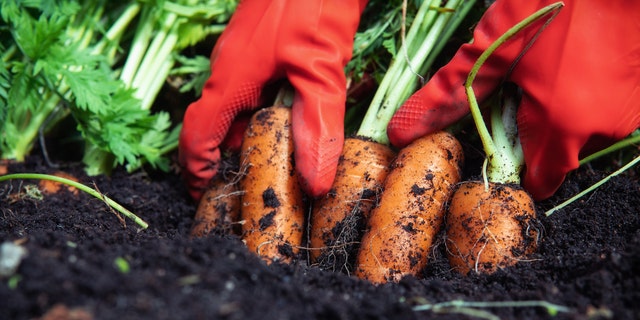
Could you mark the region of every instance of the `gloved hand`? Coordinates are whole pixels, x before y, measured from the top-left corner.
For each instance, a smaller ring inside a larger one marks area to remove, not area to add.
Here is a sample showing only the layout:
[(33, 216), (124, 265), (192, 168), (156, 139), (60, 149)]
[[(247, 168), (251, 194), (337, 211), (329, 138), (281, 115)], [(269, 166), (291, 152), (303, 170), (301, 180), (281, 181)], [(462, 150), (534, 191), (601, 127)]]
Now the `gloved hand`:
[(220, 145), (227, 135), (231, 125), (240, 113), (256, 109), (266, 103), (263, 93), (276, 89), (264, 87), (287, 78), (296, 91), (292, 108), (292, 126), (295, 150), (295, 161), (301, 184), (309, 195), (318, 196), (328, 192), (334, 179), (339, 155), (343, 145), (344, 112), (346, 96), (346, 78), (343, 69), (351, 57), (354, 36), (367, 0), (288, 0), (244, 0), (238, 6), (227, 27), (218, 40), (211, 55), (211, 75), (205, 85), (201, 98), (190, 105), (186, 110), (179, 142), (179, 160), (184, 169), (184, 177), (194, 199), (198, 200), (209, 181), (216, 173), (220, 156)]
[[(483, 101), (504, 81), (511, 81), (522, 88), (523, 94), (517, 116), (519, 135), (525, 157), (524, 187), (537, 201), (550, 197), (562, 183), (567, 173), (579, 166), (579, 158), (605, 147), (615, 141), (623, 138), (640, 126), (640, 1), (622, 0), (604, 2), (594, 1), (564, 0), (565, 6), (542, 32), (532, 46), (510, 70), (516, 59), (545, 21), (536, 23), (499, 48), (481, 68), (474, 82), (473, 87), (479, 102)], [(497, 0), (485, 13), (475, 29), (472, 43), (463, 45), (448, 64), (435, 73), (425, 86), (408, 99), (390, 121), (388, 133), (391, 143), (400, 147), (425, 134), (441, 129), (458, 120), (470, 111), (463, 86), (470, 69), (480, 55), (493, 41), (518, 22), (553, 1), (525, 1)]]

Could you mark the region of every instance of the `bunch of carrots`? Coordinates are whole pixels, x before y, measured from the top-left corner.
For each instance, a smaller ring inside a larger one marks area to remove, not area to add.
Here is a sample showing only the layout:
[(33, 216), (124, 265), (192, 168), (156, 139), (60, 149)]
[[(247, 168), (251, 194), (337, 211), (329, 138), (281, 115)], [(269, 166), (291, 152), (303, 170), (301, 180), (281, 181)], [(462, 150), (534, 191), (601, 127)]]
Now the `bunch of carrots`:
[[(307, 252), (312, 263), (346, 272), (375, 283), (397, 281), (406, 275), (418, 275), (427, 264), (435, 239), (444, 231), (444, 240), (452, 267), (461, 273), (495, 271), (524, 259), (535, 250), (538, 238), (533, 200), (518, 184), (522, 157), (511, 156), (519, 152), (510, 114), (516, 105), (510, 102), (492, 108), (491, 121), (494, 138), (488, 133), (471, 89), (474, 73), (470, 74), (466, 84), (473, 116), (487, 154), (489, 177), (486, 181), (461, 182), (464, 157), (461, 145), (452, 133), (443, 131), (427, 135), (398, 151), (389, 146), (385, 128), (397, 109), (417, 88), (416, 74), (426, 71), (448, 37), (471, 7), (474, 1), (447, 1), (444, 8), (434, 9), (440, 4), (440, 0), (423, 2), (395, 58), (381, 82), (356, 135), (346, 138), (333, 187), (325, 197), (310, 200), (302, 192), (294, 173), (291, 113), (283, 94), (273, 106), (259, 110), (254, 114), (245, 133), (238, 163), (232, 170), (221, 170), (202, 199), (195, 216), (192, 235), (200, 237), (216, 232), (232, 232), (242, 237), (248, 248), (268, 262), (290, 262)], [(478, 60), (475, 71), (492, 51), (520, 28), (554, 10), (556, 6), (546, 8), (503, 37)]]

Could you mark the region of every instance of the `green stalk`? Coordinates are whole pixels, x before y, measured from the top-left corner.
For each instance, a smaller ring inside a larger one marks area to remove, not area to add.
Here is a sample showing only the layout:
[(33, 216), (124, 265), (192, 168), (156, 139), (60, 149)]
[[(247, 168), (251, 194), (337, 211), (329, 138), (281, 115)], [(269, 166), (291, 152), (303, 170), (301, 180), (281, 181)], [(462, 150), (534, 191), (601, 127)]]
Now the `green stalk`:
[(147, 49), (153, 33), (154, 26), (154, 22), (152, 19), (154, 12), (152, 7), (145, 6), (142, 10), (140, 21), (138, 24), (135, 34), (127, 59), (121, 72), (120, 79), (124, 82), (127, 87), (131, 87), (136, 73)]
[[(2, 157), (16, 160), (22, 162), (32, 149), (39, 132), (40, 127), (44, 125), (50, 115), (68, 91), (68, 87), (61, 82), (52, 83), (42, 76), (40, 84), (43, 96), (42, 102), (37, 110), (28, 110), (18, 107), (11, 108), (10, 110), (16, 112), (6, 117), (9, 118), (14, 118), (11, 123), (21, 125), (19, 136), (10, 145), (10, 149), (3, 151)], [(101, 16), (103, 12), (102, 8), (94, 9), (96, 12), (87, 15), (80, 21), (78, 26), (71, 25), (66, 32), (73, 41), (80, 44), (79, 49), (83, 49), (88, 46), (93, 35), (93, 29), (87, 26), (89, 20), (95, 19), (94, 15)], [(24, 51), (15, 44), (12, 49), (3, 55), (3, 59), (10, 59), (17, 50)], [(68, 23), (73, 24), (73, 19)], [(20, 117), (20, 119), (15, 119), (15, 117)]]
[(6, 63), (6, 62), (10, 60), (17, 51), (18, 49), (17, 45), (14, 43), (2, 53), (2, 61)]
[[(593, 185), (577, 194), (551, 209), (545, 212), (546, 216), (549, 216), (558, 211), (564, 208), (585, 195), (593, 191), (601, 186), (612, 178), (624, 172), (640, 162), (640, 156), (638, 156), (625, 165)], [(602, 156), (606, 155), (621, 149), (635, 144), (640, 143), (640, 128), (623, 140), (616, 143), (581, 160), (579, 165), (582, 165)]]
[(431, 304), (424, 304), (413, 307), (413, 311), (432, 311), (438, 313), (461, 313), (473, 316), (480, 317), (487, 319), (500, 319), (490, 314), (488, 315), (474, 308), (511, 308), (534, 307), (541, 307), (546, 309), (549, 315), (555, 316), (559, 312), (570, 312), (570, 309), (564, 306), (555, 304), (542, 300), (507, 301), (473, 301), (454, 300)]
[(3, 158), (11, 159), (15, 159), (20, 162), (24, 161), (31, 150), (38, 134), (39, 129), (56, 107), (60, 101), (60, 99), (58, 95), (45, 94), (41, 109), (34, 113), (22, 114), (26, 117), (17, 121), (10, 121), (14, 123), (26, 124), (20, 130), (20, 134), (13, 144), (10, 150), (2, 155)]
[[(183, 25), (188, 24), (194, 19), (201, 18), (210, 19), (225, 13), (223, 8), (212, 8), (208, 6), (199, 5), (197, 0), (188, 0), (181, 3), (165, 2), (162, 8), (163, 12), (155, 22), (161, 23), (161, 27), (154, 36), (144, 53), (140, 63), (135, 71), (127, 70), (125, 74), (127, 79), (131, 79), (131, 87), (136, 89), (135, 96), (142, 101), (141, 108), (146, 110), (150, 109), (157, 95), (175, 63), (174, 53), (179, 49), (180, 29)], [(220, 33), (225, 27), (212, 26), (205, 31), (211, 33)], [(150, 20), (145, 24), (151, 24)]]
[(197, 4), (198, 1), (189, 0), (185, 5), (169, 1), (163, 3), (163, 8), (168, 11), (176, 14), (180, 16), (187, 17), (205, 16), (212, 17), (220, 15), (226, 11), (224, 9), (216, 8), (211, 8), (210, 6)]
[(113, 66), (115, 53), (119, 47), (119, 43), (117, 42), (125, 32), (131, 23), (133, 21), (140, 11), (141, 6), (136, 2), (129, 5), (118, 19), (114, 22), (105, 35), (94, 47), (92, 53), (96, 55), (106, 51), (108, 45), (110, 52), (108, 55), (109, 59), (109, 64)]
[(146, 52), (141, 64), (137, 71), (132, 83), (132, 87), (137, 91), (135, 96), (141, 99), (145, 91), (138, 89), (146, 85), (150, 76), (158, 76), (153, 72), (148, 72), (158, 67), (156, 58), (159, 50), (165, 45), (165, 40), (173, 28), (173, 25), (177, 19), (177, 15), (170, 13), (161, 17), (163, 22), (162, 27), (155, 36)]
[[(124, 82), (125, 86), (134, 90), (134, 97), (140, 100), (140, 109), (149, 110), (175, 64), (175, 53), (179, 49), (180, 31), (183, 25), (190, 24), (204, 24), (206, 19), (219, 16), (227, 11), (207, 5), (198, 5), (198, 0), (181, 0), (180, 4), (173, 2), (164, 2), (161, 8), (155, 2), (147, 3), (139, 3), (125, 10), (124, 16), (133, 17), (135, 13), (140, 13), (136, 31), (126, 60), (120, 74), (120, 79)], [(102, 171), (113, 166), (114, 157), (107, 152), (89, 149), (85, 154), (85, 162), (95, 163), (96, 173), (108, 172), (111, 170)], [(206, 30), (220, 32), (223, 28), (214, 26)], [(127, 168), (139, 167), (137, 165), (129, 164)], [(177, 142), (166, 142), (173, 146), (177, 145)]]
[(488, 162), (488, 170), (486, 176), (486, 180), (494, 182), (520, 184), (520, 173), (524, 165), (524, 158), (520, 142), (517, 136), (516, 117), (517, 105), (514, 96), (506, 97), (504, 106), (498, 103), (494, 103), (491, 108), (490, 118), (492, 131), (491, 134), (491, 139), (495, 148), (492, 154), (486, 157), (493, 160)]
[[(561, 2), (557, 2), (541, 9), (524, 19), (508, 30), (491, 44), (480, 56), (476, 61), (471, 70), (464, 85), (465, 89), (470, 105), (470, 110), (475, 124), (482, 142), (488, 164), (486, 171), (482, 173), (486, 181), (498, 183), (520, 183), (519, 171), (522, 166), (522, 156), (513, 152), (520, 149), (512, 142), (517, 140), (517, 137), (510, 137), (505, 135), (504, 124), (500, 115), (500, 109), (494, 110), (500, 106), (494, 106), (491, 114), (492, 128), (496, 133), (493, 138), (483, 120), (481, 112), (472, 87), (472, 83), (483, 64), (496, 49), (519, 32), (548, 14), (552, 13), (545, 26), (559, 13), (559, 9), (565, 5)], [(511, 127), (516, 126), (512, 123), (506, 123)], [(542, 32), (542, 28), (537, 32)], [(516, 121), (514, 117), (511, 121)], [(512, 130), (510, 134), (515, 134)]]
[(437, 5), (440, 1), (433, 0), (431, 1), (424, 1), (420, 7), (406, 37), (404, 42), (383, 78), (364, 117), (360, 127), (357, 133), (360, 136), (368, 137), (379, 143), (388, 144), (388, 140), (386, 132), (386, 126), (395, 112), (401, 102), (396, 102), (397, 106), (390, 106), (385, 104), (385, 97), (395, 90), (403, 92), (408, 88), (395, 85), (395, 81), (400, 78), (405, 68), (410, 68), (404, 56), (408, 54), (407, 46), (424, 44), (425, 42), (420, 39), (415, 38), (417, 31), (422, 24), (431, 25), (435, 16), (435, 11), (427, 10), (433, 5)]
[(18, 173), (16, 174), (9, 174), (0, 176), (0, 182), (1, 182), (13, 179), (28, 179), (49, 180), (65, 184), (74, 187), (99, 199), (104, 201), (108, 205), (136, 223), (143, 229), (148, 228), (148, 223), (115, 201), (100, 192), (85, 185), (69, 179), (52, 175), (32, 173)]
[[(125, 29), (142, 10), (138, 23), (137, 28), (133, 41), (123, 68), (120, 72), (120, 79), (127, 88), (136, 88), (133, 83), (146, 52), (148, 52), (149, 42), (153, 34), (156, 22), (154, 12), (155, 8), (151, 6), (142, 7), (137, 1), (130, 5), (113, 25), (106, 35), (121, 36)], [(88, 175), (92, 176), (100, 174), (110, 174), (116, 163), (115, 157), (112, 153), (102, 149), (90, 143), (86, 143), (83, 159), (84, 164), (93, 164), (85, 168)], [(100, 44), (96, 47), (105, 47)], [(133, 95), (140, 99), (137, 95)]]
[[(178, 32), (179, 24), (175, 24), (165, 33), (163, 32), (155, 39), (158, 40), (158, 48), (154, 47), (155, 43), (152, 44), (139, 71), (134, 79), (133, 86), (137, 89), (136, 96), (143, 101), (142, 106), (143, 109), (149, 109), (166, 78), (174, 64), (174, 60), (172, 54), (178, 41)], [(153, 68), (154, 72), (151, 72), (149, 68)]]
[(102, 149), (98, 146), (87, 141), (85, 145), (82, 162), (86, 164), (85, 169), (86, 174), (90, 176), (94, 176), (102, 174), (110, 175), (112, 171), (115, 166), (116, 162), (115, 156), (113, 154)]
[(459, 17), (465, 15), (475, 1), (452, 0), (446, 3), (444, 11), (437, 8), (441, 1), (437, 0), (423, 2), (397, 55), (382, 80), (364, 117), (357, 134), (382, 144), (389, 144), (386, 128), (393, 115), (405, 100), (414, 93), (418, 84), (417, 77), (431, 66), (424, 62), (433, 60), (432, 56), (436, 56), (440, 52), (435, 49), (442, 48), (444, 43), (449, 39), (442, 35), (450, 35), (463, 19)]
[[(143, 88), (141, 88), (144, 95), (140, 97), (142, 100), (141, 107), (144, 109), (150, 109), (158, 94), (166, 80), (166, 76), (164, 77), (156, 77), (147, 80), (147, 85)], [(157, 70), (159, 75), (168, 75), (173, 67), (175, 63), (175, 59), (172, 57), (163, 62)]]
[(606, 177), (602, 179), (593, 185), (572, 197), (560, 204), (549, 210), (544, 214), (547, 216), (549, 216), (565, 207), (592, 191), (596, 189), (614, 177), (629, 169), (635, 165), (640, 162), (640, 156), (638, 156), (624, 166), (614, 172)]
[(626, 138), (604, 149), (594, 153), (580, 160), (579, 164), (583, 165), (587, 163), (603, 156), (627, 147), (640, 143), (640, 128)]
[[(451, 18), (440, 36), (441, 39), (450, 39), (453, 34), (465, 18), (469, 12), (473, 7), (475, 1), (469, 1), (464, 3), (459, 7), (456, 10), (454, 14)], [(425, 60), (425, 65), (430, 66), (434, 63), (434, 61), (447, 43), (447, 41), (441, 41), (443, 40), (437, 42), (435, 47), (432, 51), (437, 54), (429, 55), (426, 61)]]
[(74, 43), (80, 44), (80, 48), (87, 48), (90, 44), (94, 36), (94, 24), (97, 25), (104, 14), (104, 1), (96, 2), (91, 3), (72, 18), (70, 22), (70, 26), (67, 30), (67, 34), (74, 40)]

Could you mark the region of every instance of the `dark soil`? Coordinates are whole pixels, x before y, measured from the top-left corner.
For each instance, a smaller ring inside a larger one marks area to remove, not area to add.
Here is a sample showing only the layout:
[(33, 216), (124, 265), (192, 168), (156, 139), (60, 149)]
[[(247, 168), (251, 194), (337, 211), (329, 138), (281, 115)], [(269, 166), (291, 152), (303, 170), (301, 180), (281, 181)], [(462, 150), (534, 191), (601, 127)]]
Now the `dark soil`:
[[(142, 230), (130, 220), (119, 217), (101, 201), (87, 195), (62, 191), (38, 201), (25, 191), (38, 181), (13, 181), (0, 183), (0, 240), (24, 247), (28, 253), (14, 274), (0, 279), (0, 319), (216, 319), (474, 319), (490, 313), (502, 319), (638, 319), (640, 315), (640, 187), (637, 170), (614, 178), (602, 188), (550, 217), (545, 217), (542, 212), (603, 177), (603, 172), (584, 168), (573, 173), (553, 198), (537, 204), (544, 235), (538, 251), (531, 260), (491, 275), (461, 276), (451, 271), (444, 256), (444, 247), (441, 243), (433, 249), (432, 263), (425, 269), (423, 278), (406, 277), (400, 283), (375, 286), (343, 273), (327, 271), (300, 260), (290, 265), (266, 264), (248, 252), (238, 238), (219, 235), (203, 239), (191, 239), (188, 235), (195, 209), (176, 173), (146, 172), (131, 174), (118, 170), (110, 177), (86, 177), (79, 166), (71, 165), (63, 168), (131, 210), (149, 223), (149, 229)], [(447, 307), (441, 304), (460, 300), (491, 302), (544, 301), (564, 307), (554, 316), (545, 308), (537, 306), (502, 307)], [(55, 172), (36, 157), (10, 167), (11, 172)], [(130, 270), (118, 268), (115, 261), (128, 261)], [(431, 311), (415, 310), (416, 306), (431, 307)]]

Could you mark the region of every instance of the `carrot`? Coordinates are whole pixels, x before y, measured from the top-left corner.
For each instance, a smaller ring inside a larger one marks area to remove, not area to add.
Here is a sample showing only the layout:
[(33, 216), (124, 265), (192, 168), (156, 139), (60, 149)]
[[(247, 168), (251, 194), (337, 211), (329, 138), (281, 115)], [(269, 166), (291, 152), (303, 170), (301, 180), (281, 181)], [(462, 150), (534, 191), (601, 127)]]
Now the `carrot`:
[(213, 233), (240, 235), (241, 231), (240, 211), (242, 191), (238, 188), (239, 180), (246, 165), (242, 165), (239, 160), (239, 152), (244, 134), (250, 118), (250, 113), (241, 113), (234, 119), (224, 140), (221, 144), (222, 156), (218, 164), (217, 173), (211, 180), (208, 187), (203, 195), (197, 208), (190, 234), (193, 237), (203, 237)]
[(353, 250), (362, 235), (363, 226), (371, 210), (376, 203), (376, 199), (382, 187), (383, 182), (389, 170), (389, 165), (396, 153), (388, 146), (373, 141), (364, 137), (351, 137), (346, 139), (344, 145), (333, 186), (326, 196), (318, 199), (314, 202), (311, 216), (310, 247), (317, 250), (310, 250), (313, 260), (320, 261), (327, 267), (334, 268), (348, 263), (349, 252)]
[(217, 174), (212, 180), (209, 187), (203, 195), (196, 211), (193, 224), (190, 233), (192, 237), (204, 237), (217, 230), (223, 233), (228, 233), (239, 234), (240, 207), (241, 203), (241, 192), (238, 188), (236, 181), (227, 181), (221, 174)]
[[(67, 191), (71, 192), (76, 195), (78, 194), (78, 190), (72, 186), (63, 184), (59, 182), (50, 180), (43, 180), (45, 179), (39, 181), (39, 187), (44, 193), (49, 194), (53, 194), (57, 193), (63, 189), (61, 188), (66, 188)], [(78, 178), (70, 174), (63, 171), (58, 171), (52, 174), (52, 175), (63, 178), (71, 180), (75, 182), (79, 182)]]
[(469, 2), (453, 0), (446, 3), (447, 10), (431, 10), (432, 6), (439, 6), (441, 1), (424, 1), (419, 8), (395, 59), (383, 77), (357, 132), (357, 138), (346, 139), (338, 170), (331, 192), (321, 199), (316, 200), (313, 204), (310, 229), (311, 257), (320, 262), (322, 267), (349, 268), (351, 248), (357, 249), (357, 241), (363, 233), (366, 220), (379, 197), (380, 190), (389, 171), (388, 167), (395, 153), (390, 149), (386, 129), (388, 123), (395, 112), (406, 99), (414, 92), (419, 83), (417, 73), (424, 73), (428, 69), (441, 48), (471, 6)]
[[(240, 235), (240, 218), (241, 196), (242, 192), (238, 186), (241, 175), (242, 168), (239, 162), (239, 155), (237, 152), (227, 151), (218, 166), (218, 173), (212, 178), (207, 189), (203, 195), (197, 208), (190, 234), (193, 237), (203, 237), (215, 232)], [(239, 150), (240, 144), (235, 148)]]
[[(470, 104), (471, 113), (486, 153), (486, 171), (483, 171), (484, 182), (469, 182), (460, 185), (453, 195), (447, 217), (446, 243), (449, 261), (454, 269), (464, 274), (474, 271), (480, 273), (491, 273), (514, 264), (525, 259), (536, 250), (540, 234), (536, 226), (536, 215), (533, 198), (520, 187), (520, 173), (524, 164), (521, 146), (517, 136), (516, 115), (517, 104), (513, 94), (505, 95), (504, 106), (496, 103), (491, 109), (490, 117), (492, 132), (489, 133), (473, 92), (472, 84), (478, 70), (495, 49), (525, 27), (552, 12), (556, 13), (563, 4), (557, 3), (540, 10), (511, 28), (482, 53), (472, 68), (465, 83), (465, 88)], [(549, 21), (556, 15), (550, 15)]]
[(9, 172), (9, 168), (10, 162), (8, 159), (0, 159), (0, 175), (4, 175), (8, 173)]
[(520, 260), (535, 252), (540, 234), (536, 226), (534, 202), (527, 192), (518, 185), (513, 185), (498, 183), (490, 183), (488, 191), (482, 181), (471, 181), (460, 184), (452, 199), (447, 218), (446, 242), (449, 260), (452, 267), (459, 272), (465, 274), (472, 270), (481, 273), (491, 273), (501, 268), (513, 265)]
[(280, 104), (257, 111), (252, 117), (244, 136), (241, 148), (240, 162), (248, 164), (246, 172), (240, 180), (240, 189), (244, 192), (242, 198), (241, 217), (244, 221), (242, 228), (242, 237), (249, 249), (257, 254), (267, 262), (278, 261), (289, 262), (297, 255), (302, 244), (305, 219), (305, 205), (302, 193), (293, 164), (293, 143), (291, 129), (291, 109)]
[(455, 137), (449, 133), (441, 131), (420, 138), (401, 150), (392, 164), (392, 169), (385, 181), (379, 205), (372, 212), (368, 223), (369, 227), (362, 240), (357, 259), (355, 275), (375, 283), (400, 280), (404, 275), (416, 275), (426, 266), (430, 248), (444, 220), (445, 206), (462, 174), (461, 170), (463, 159), (462, 147)]

